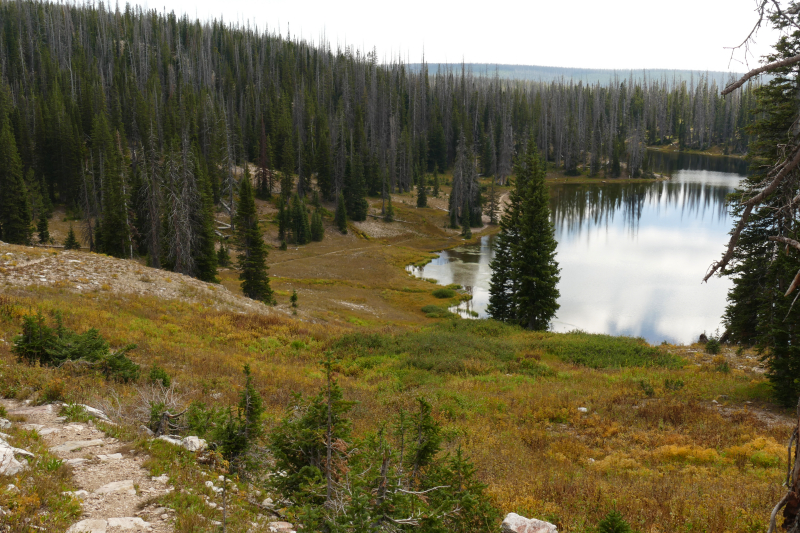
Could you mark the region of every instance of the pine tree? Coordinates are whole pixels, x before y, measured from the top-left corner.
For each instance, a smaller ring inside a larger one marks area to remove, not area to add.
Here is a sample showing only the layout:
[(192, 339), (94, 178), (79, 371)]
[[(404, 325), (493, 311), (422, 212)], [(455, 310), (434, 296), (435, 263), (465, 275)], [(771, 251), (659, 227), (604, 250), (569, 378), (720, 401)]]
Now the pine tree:
[(261, 128), (259, 140), (259, 148), (258, 167), (256, 173), (256, 179), (258, 196), (263, 199), (271, 198), (272, 190), (272, 180), (270, 167), (272, 159), (271, 148), (269, 138), (266, 134), (263, 118), (260, 124)]
[[(771, 235), (799, 240), (797, 223), (782, 208), (785, 199), (796, 196), (797, 181), (788, 181), (766, 198), (759, 209), (754, 210), (740, 236), (732, 261), (724, 273), (732, 278), (733, 285), (728, 294), (728, 303), (724, 319), (732, 341), (755, 346), (765, 355), (769, 377), (776, 399), (788, 406), (794, 406), (800, 393), (800, 309), (786, 293), (793, 278), (800, 269), (800, 260), (796, 251), (789, 250), (784, 244), (768, 240)], [(789, 66), (773, 71), (774, 79), (754, 91), (757, 101), (757, 119), (747, 131), (756, 138), (750, 143), (748, 155), (751, 165), (750, 175), (742, 182), (735, 196), (740, 199), (753, 196), (773, 179), (768, 168), (783, 160), (787, 134), (797, 138), (794, 128), (797, 120), (797, 69)], [(800, 32), (795, 31), (779, 40), (770, 61), (786, 59), (800, 53)], [(733, 204), (734, 225), (738, 224), (744, 210), (739, 201)]]
[(0, 115), (0, 239), (13, 244), (29, 244), (31, 237), (31, 213), (28, 196), (23, 177), (22, 165), (13, 133), (10, 124), (10, 120)]
[(345, 172), (345, 184), (343, 192), (346, 204), (347, 216), (349, 220), (358, 221), (362, 221), (366, 220), (368, 209), (364, 176), (364, 167), (361, 155), (357, 152), (350, 157)]
[(466, 195), (464, 199), (464, 204), (462, 210), (461, 222), (462, 226), (462, 236), (466, 239), (472, 239), (471, 224), (471, 215), (469, 201)]
[(50, 239), (50, 235), (48, 225), (48, 218), (46, 213), (42, 210), (39, 215), (37, 225), (37, 229), (39, 241), (40, 244), (45, 244), (49, 243)]
[(240, 252), (238, 263), (241, 272), (239, 278), (242, 282), (242, 291), (247, 297), (269, 303), (273, 301), (273, 294), (270, 287), (266, 264), (267, 252), (259, 225), (252, 186), (249, 180), (243, 179), (240, 184), (239, 191), (239, 201), (235, 217), (236, 221), (236, 243)]
[(70, 224), (70, 228), (66, 239), (63, 245), (65, 250), (80, 250), (80, 244), (77, 239), (73, 228)]
[(193, 257), (195, 265), (195, 276), (200, 280), (213, 283), (219, 283), (217, 276), (218, 255), (215, 250), (216, 236), (214, 229), (214, 217), (213, 194), (210, 184), (204, 173), (196, 160), (195, 165), (197, 172), (196, 177), (200, 191), (200, 200), (194, 210), (192, 223), (196, 226), (197, 244), (193, 251)]
[(278, 239), (282, 241), (286, 239), (287, 232), (289, 231), (288, 211), (284, 197), (282, 195), (278, 198), (277, 203), (278, 213), (277, 217), (278, 223)]
[(338, 228), (341, 233), (346, 234), (347, 232), (347, 224), (348, 220), (344, 197), (341, 192), (339, 195), (335, 213), (335, 222)]
[(386, 208), (384, 216), (384, 222), (394, 222), (394, 212), (392, 202), (392, 198), (391, 194), (387, 194), (387, 201)]
[(437, 171), (434, 171), (433, 180), (433, 186), (432, 193), (433, 197), (437, 198), (439, 197), (440, 185), (439, 175)]
[(417, 192), (417, 207), (422, 208), (427, 207), (427, 198), (425, 181), (424, 177), (421, 177)]
[(307, 244), (311, 239), (311, 235), (305, 203), (301, 200), (297, 194), (292, 195), (291, 216), (291, 224), (292, 238), (296, 244)]
[(516, 167), (516, 181), (510, 195), (509, 205), (501, 220), (501, 229), (495, 245), (495, 258), (491, 264), (493, 273), (490, 284), (490, 297), (488, 312), (494, 319), (515, 323), (532, 330), (546, 330), (559, 307), (557, 301), (559, 292), (556, 286), (559, 279), (559, 268), (555, 259), (556, 245), (553, 226), (549, 218), (549, 199), (544, 180), (545, 173), (534, 142), (530, 139), (526, 152)]
[(227, 248), (224, 244), (221, 244), (217, 253), (217, 259), (219, 267), (226, 267), (230, 266), (231, 259), (229, 252)]
[(319, 210), (314, 212), (312, 217), (311, 228), (311, 240), (317, 242), (321, 242), (324, 237), (324, 227), (322, 215)]

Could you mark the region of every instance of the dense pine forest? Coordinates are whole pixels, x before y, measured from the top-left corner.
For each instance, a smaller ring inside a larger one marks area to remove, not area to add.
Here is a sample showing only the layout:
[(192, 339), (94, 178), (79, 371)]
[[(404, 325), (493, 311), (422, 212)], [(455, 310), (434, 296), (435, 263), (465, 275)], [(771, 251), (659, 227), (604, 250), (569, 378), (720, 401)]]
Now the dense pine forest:
[(235, 215), (239, 180), (248, 175), (261, 199), (280, 192), (281, 205), (298, 205), (290, 197), (344, 202), (348, 219), (363, 220), (367, 214), (367, 198), (408, 190), (432, 173), (452, 172), (451, 219), (455, 224), (478, 220), (482, 202), (478, 176), (492, 176), (505, 184), (516, 154), (532, 135), (550, 167), (562, 168), (567, 174), (641, 175), (646, 145), (677, 144), (683, 149), (703, 149), (718, 144), (727, 153), (744, 153), (755, 102), (750, 88), (722, 97), (716, 82), (705, 79), (617, 79), (605, 85), (562, 82), (541, 83), (475, 75), (467, 69), (415, 67), (350, 48), (334, 50), (329, 42), (311, 43), (291, 35), (217, 20), (205, 22), (130, 6), (114, 9), (104, 5), (71, 5), (24, 1), (0, 3), (0, 238), (21, 244), (30, 241), (35, 223), (56, 204), (64, 204), (79, 223), (91, 249), (120, 257), (146, 256), (150, 264), (214, 281), (216, 268), (214, 215)]

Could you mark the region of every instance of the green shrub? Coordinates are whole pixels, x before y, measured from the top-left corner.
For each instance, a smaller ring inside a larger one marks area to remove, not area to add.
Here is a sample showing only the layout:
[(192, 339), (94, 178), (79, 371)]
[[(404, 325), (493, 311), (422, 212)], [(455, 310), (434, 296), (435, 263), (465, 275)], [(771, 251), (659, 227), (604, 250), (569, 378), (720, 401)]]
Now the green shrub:
[(171, 379), (166, 370), (161, 367), (157, 365), (153, 365), (150, 370), (148, 377), (148, 382), (152, 384), (160, 383), (163, 387), (169, 387), (171, 384)]
[(647, 397), (653, 397), (655, 394), (655, 390), (648, 380), (643, 379), (638, 382), (640, 387)]
[(540, 342), (548, 353), (554, 355), (567, 362), (592, 368), (650, 367), (681, 368), (684, 361), (679, 357), (649, 345), (643, 339), (628, 337), (618, 337), (601, 334), (591, 334), (580, 331), (574, 331), (567, 334), (547, 337)]
[(444, 288), (439, 288), (433, 291), (432, 290), (432, 295), (437, 298), (442, 299), (446, 299), (455, 297), (456, 293), (453, 289), (446, 287), (442, 287)]
[(713, 355), (720, 353), (721, 345), (718, 339), (712, 337), (706, 342), (705, 349), (706, 353)]
[(78, 361), (89, 367), (98, 368), (107, 378), (125, 382), (139, 379), (139, 365), (127, 358), (127, 353), (136, 346), (129, 345), (115, 352), (110, 352), (109, 345), (96, 329), (92, 328), (81, 335), (63, 326), (63, 321), (60, 312), (54, 313), (55, 327), (48, 327), (41, 313), (23, 316), (23, 330), (21, 335), (15, 337), (12, 349), (19, 359), (32, 364), (37, 363), (46, 366), (58, 366), (68, 361)]
[(677, 379), (674, 380), (667, 378), (664, 381), (664, 385), (665, 389), (673, 391), (677, 391), (683, 388), (685, 384), (683, 380)]
[(620, 512), (616, 510), (611, 510), (598, 524), (597, 529), (598, 533), (631, 533), (632, 530), (628, 522), (625, 520)]
[(420, 309), (425, 313), (428, 318), (447, 318), (455, 316), (454, 313), (450, 312), (448, 308), (434, 305), (426, 305)]

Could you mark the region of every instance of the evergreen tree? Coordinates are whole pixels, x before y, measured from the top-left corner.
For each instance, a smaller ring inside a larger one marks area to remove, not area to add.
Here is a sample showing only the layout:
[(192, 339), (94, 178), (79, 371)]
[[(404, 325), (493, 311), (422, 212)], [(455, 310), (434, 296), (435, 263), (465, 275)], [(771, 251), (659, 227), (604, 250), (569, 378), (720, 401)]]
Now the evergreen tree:
[(471, 226), (471, 214), (468, 197), (464, 197), (464, 204), (462, 210), (461, 222), (462, 224), (462, 235), (466, 239), (472, 239)]
[(217, 256), (218, 266), (228, 268), (226, 267), (230, 266), (231, 260), (230, 255), (227, 247), (223, 244), (221, 244), (217, 252)]
[(433, 186), (432, 193), (433, 197), (438, 198), (439, 196), (440, 184), (439, 175), (437, 171), (434, 171), (433, 180)]
[(338, 228), (341, 233), (346, 234), (347, 232), (347, 224), (348, 220), (344, 197), (341, 192), (339, 195), (335, 213), (335, 222)]
[(288, 211), (284, 197), (282, 195), (277, 199), (278, 216), (277, 214), (278, 226), (278, 239), (282, 241), (286, 239), (287, 233), (289, 230), (289, 222)]
[(314, 212), (312, 217), (311, 228), (311, 240), (317, 242), (321, 242), (324, 237), (324, 227), (322, 215), (319, 210)]
[(387, 201), (386, 208), (384, 216), (384, 222), (394, 222), (394, 212), (392, 202), (392, 198), (391, 194), (387, 194)]
[(226, 417), (214, 428), (213, 439), (222, 455), (225, 459), (231, 462), (233, 469), (243, 474), (247, 467), (247, 453), (264, 432), (261, 419), (263, 415), (263, 401), (254, 384), (252, 374), (249, 365), (244, 365), (244, 372), (246, 379), (245, 388), (239, 392), (239, 400), (236, 410), (229, 409)]
[(556, 286), (559, 279), (559, 268), (555, 259), (556, 245), (553, 226), (549, 218), (549, 198), (544, 179), (545, 172), (534, 142), (530, 138), (526, 152), (515, 168), (516, 178), (507, 209), (501, 220), (501, 229), (495, 245), (495, 258), (491, 264), (493, 273), (490, 284), (489, 314), (495, 319), (515, 323), (532, 330), (546, 330), (559, 307), (557, 300), (559, 292)]
[[(724, 319), (732, 341), (755, 346), (764, 354), (768, 367), (768, 374), (777, 400), (788, 406), (794, 406), (800, 393), (800, 308), (786, 292), (800, 267), (800, 260), (796, 251), (788, 249), (784, 244), (768, 240), (771, 235), (800, 240), (800, 231), (795, 220), (782, 208), (785, 198), (795, 197), (797, 182), (795, 178), (783, 184), (763, 201), (761, 206), (752, 213), (741, 234), (731, 262), (723, 273), (732, 277), (733, 285), (728, 294), (728, 303)], [(796, 67), (789, 66), (772, 71), (773, 79), (754, 91), (757, 99), (757, 119), (747, 132), (754, 136), (748, 155), (751, 166), (749, 175), (741, 184), (734, 198), (741, 200), (754, 196), (774, 178), (769, 172), (771, 166), (783, 160), (788, 135), (798, 142), (795, 128), (798, 112), (796, 96), (798, 83)], [(796, 30), (780, 38), (769, 61), (783, 60), (800, 53), (800, 33)], [(734, 224), (738, 224), (744, 210), (740, 202), (734, 202), (732, 209)]]
[(356, 151), (349, 159), (345, 173), (345, 181), (343, 193), (346, 205), (348, 219), (355, 221), (362, 221), (366, 220), (368, 209), (368, 204), (366, 198), (366, 192), (364, 174), (364, 165), (360, 154)]
[(333, 163), (331, 151), (330, 138), (326, 122), (319, 128), (319, 142), (316, 151), (316, 157), (315, 164), (317, 176), (317, 185), (324, 199), (329, 200), (333, 198)]
[(291, 228), (293, 240), (297, 244), (307, 244), (311, 239), (311, 233), (305, 204), (296, 193), (292, 196), (291, 217)]
[(266, 263), (267, 251), (259, 225), (252, 186), (250, 180), (242, 179), (239, 188), (239, 201), (235, 217), (236, 225), (235, 240), (240, 252), (238, 263), (241, 270), (239, 278), (242, 282), (242, 291), (247, 297), (269, 303), (273, 301), (273, 294), (269, 282)]
[(259, 149), (258, 166), (256, 174), (257, 189), (259, 198), (264, 199), (271, 197), (272, 193), (272, 171), (270, 170), (272, 159), (272, 150), (269, 137), (266, 134), (263, 118), (261, 121), (261, 130), (259, 140)]
[(420, 178), (420, 182), (418, 186), (417, 195), (417, 207), (422, 208), (427, 207), (427, 196), (426, 189), (425, 180), (424, 176)]
[[(213, 283), (219, 283), (217, 276), (218, 255), (215, 249), (216, 239), (214, 228), (214, 217), (213, 194), (210, 184), (204, 173), (196, 160), (195, 165), (197, 172), (196, 178), (200, 189), (200, 201), (193, 211), (193, 218), (192, 223), (196, 226), (197, 244), (193, 250), (193, 257), (195, 265), (195, 276), (200, 280)], [(248, 181), (250, 176), (245, 176)]]
[(31, 237), (31, 213), (28, 196), (23, 177), (22, 165), (13, 133), (11, 129), (10, 121), (0, 114), (0, 239), (13, 244), (29, 244)]
[(66, 239), (63, 245), (65, 250), (80, 250), (80, 244), (77, 239), (73, 228), (70, 224), (70, 228)]
[(46, 213), (42, 210), (39, 215), (37, 225), (37, 229), (39, 241), (40, 244), (45, 244), (49, 243), (50, 239), (50, 235), (48, 227), (48, 218)]

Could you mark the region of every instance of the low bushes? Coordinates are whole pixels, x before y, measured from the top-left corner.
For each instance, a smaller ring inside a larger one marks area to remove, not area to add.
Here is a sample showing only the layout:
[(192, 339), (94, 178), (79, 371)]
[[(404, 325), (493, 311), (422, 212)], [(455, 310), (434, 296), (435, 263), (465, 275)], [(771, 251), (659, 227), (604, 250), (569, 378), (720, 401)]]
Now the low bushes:
[(628, 337), (617, 337), (599, 334), (591, 334), (579, 331), (575, 331), (564, 335), (551, 336), (542, 340), (541, 345), (549, 353), (558, 357), (563, 361), (593, 368), (651, 367), (680, 368), (684, 365), (682, 359), (658, 348), (650, 346), (643, 339)]
[(108, 379), (125, 382), (138, 380), (140, 367), (125, 355), (136, 346), (132, 344), (112, 353), (108, 344), (96, 329), (92, 328), (81, 335), (65, 327), (60, 312), (54, 314), (55, 327), (48, 326), (42, 314), (23, 316), (23, 333), (15, 338), (12, 350), (19, 359), (31, 364), (37, 363), (46, 366), (60, 366), (68, 362), (78, 365), (97, 369)]

